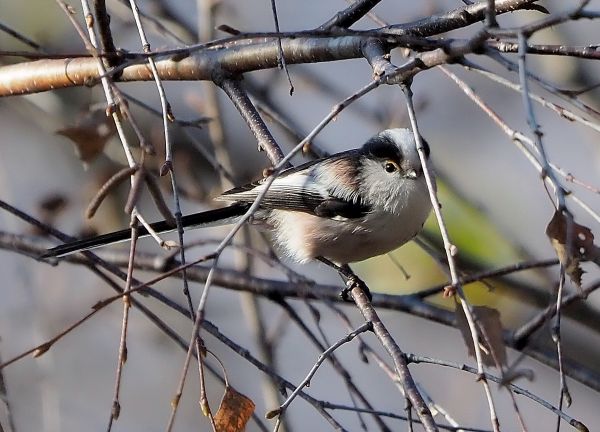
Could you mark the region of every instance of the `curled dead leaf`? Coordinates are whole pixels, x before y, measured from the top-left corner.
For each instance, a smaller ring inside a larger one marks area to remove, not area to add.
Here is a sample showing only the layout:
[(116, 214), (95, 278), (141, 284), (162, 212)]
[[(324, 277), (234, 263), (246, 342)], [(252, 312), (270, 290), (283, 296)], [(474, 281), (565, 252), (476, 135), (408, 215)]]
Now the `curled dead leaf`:
[[(577, 286), (581, 286), (581, 279), (584, 272), (580, 266), (581, 260), (592, 258), (596, 255), (598, 249), (594, 244), (594, 236), (590, 229), (575, 222), (571, 214), (561, 211), (556, 211), (553, 216), (546, 229), (546, 233), (560, 261), (569, 277)], [(567, 236), (571, 237), (567, 242)]]
[(237, 391), (231, 386), (227, 385), (222, 399), (217, 412), (214, 417), (215, 428), (217, 432), (237, 432), (244, 431), (247, 423), (254, 411), (255, 405), (252, 400)]
[[(500, 318), (500, 312), (496, 309), (484, 306), (473, 306), (472, 310), (475, 320), (478, 325), (479, 341), (479, 345), (482, 352), (483, 363), (488, 366), (506, 365), (506, 350), (503, 337), (503, 329)], [(456, 312), (456, 322), (467, 347), (470, 356), (475, 357), (475, 352), (473, 344), (473, 340), (467, 319), (461, 306), (457, 303)]]
[(68, 138), (74, 143), (77, 155), (83, 162), (87, 163), (92, 161), (102, 153), (108, 141), (115, 133), (115, 126), (112, 118), (106, 116), (105, 109), (95, 109), (86, 113), (72, 126), (57, 130), (56, 133), (64, 136)]

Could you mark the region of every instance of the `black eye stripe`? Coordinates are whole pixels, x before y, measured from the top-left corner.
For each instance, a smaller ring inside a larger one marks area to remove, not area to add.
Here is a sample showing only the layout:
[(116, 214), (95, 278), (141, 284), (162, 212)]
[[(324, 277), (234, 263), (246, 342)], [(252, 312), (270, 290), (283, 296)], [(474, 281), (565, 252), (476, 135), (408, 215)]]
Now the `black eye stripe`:
[[(397, 164), (403, 170), (407, 162), (404, 158), (402, 151), (386, 134), (379, 134), (369, 139), (363, 146), (361, 152), (363, 155), (368, 156), (373, 159), (377, 159), (384, 162), (391, 161)], [(427, 141), (421, 136), (421, 141), (426, 158), (429, 158), (430, 154), (430, 147)]]
[(383, 160), (391, 160), (399, 165), (403, 159), (403, 156), (399, 148), (386, 136), (377, 135), (368, 140), (364, 145), (363, 148), (364, 153), (370, 155), (375, 158)]

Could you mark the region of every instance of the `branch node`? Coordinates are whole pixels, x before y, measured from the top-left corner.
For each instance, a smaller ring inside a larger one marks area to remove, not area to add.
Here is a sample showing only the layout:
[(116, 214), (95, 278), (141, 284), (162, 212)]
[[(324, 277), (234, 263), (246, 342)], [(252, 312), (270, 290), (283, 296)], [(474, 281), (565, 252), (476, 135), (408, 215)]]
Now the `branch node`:
[(164, 176), (173, 170), (173, 164), (171, 160), (166, 160), (161, 166), (159, 172), (160, 177)]

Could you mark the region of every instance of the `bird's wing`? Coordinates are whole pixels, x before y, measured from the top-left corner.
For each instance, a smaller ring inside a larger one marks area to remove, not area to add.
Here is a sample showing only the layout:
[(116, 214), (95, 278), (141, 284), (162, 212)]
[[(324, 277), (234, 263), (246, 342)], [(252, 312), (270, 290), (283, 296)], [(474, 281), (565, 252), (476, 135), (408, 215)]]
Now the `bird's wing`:
[[(354, 197), (346, 197), (336, 196), (335, 192), (319, 185), (323, 183), (315, 180), (313, 168), (315, 161), (283, 172), (279, 177), (274, 180), (261, 202), (260, 207), (264, 209), (272, 209), (304, 212), (327, 218), (346, 219), (356, 218), (365, 215), (371, 209)], [(238, 202), (253, 202), (266, 186), (266, 179), (232, 189), (219, 196), (218, 200)]]

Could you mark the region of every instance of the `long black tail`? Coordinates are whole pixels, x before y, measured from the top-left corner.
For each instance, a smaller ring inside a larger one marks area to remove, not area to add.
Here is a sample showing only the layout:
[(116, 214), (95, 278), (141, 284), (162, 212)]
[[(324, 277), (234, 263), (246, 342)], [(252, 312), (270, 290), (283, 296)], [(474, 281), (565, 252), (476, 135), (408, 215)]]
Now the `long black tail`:
[[(243, 203), (237, 203), (228, 207), (201, 212), (188, 215), (182, 217), (182, 227), (187, 228), (207, 227), (233, 223), (248, 210), (251, 204)], [(72, 242), (57, 246), (48, 250), (41, 258), (60, 257), (83, 251), (130, 240), (131, 236), (131, 228), (122, 230)], [(161, 221), (150, 224), (153, 231), (159, 234), (177, 230), (176, 227), (164, 221)], [(138, 228), (139, 237), (149, 236), (149, 234), (145, 227), (141, 226)]]

